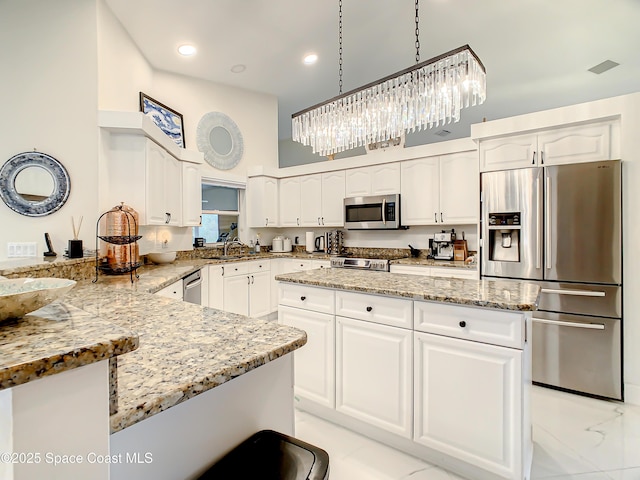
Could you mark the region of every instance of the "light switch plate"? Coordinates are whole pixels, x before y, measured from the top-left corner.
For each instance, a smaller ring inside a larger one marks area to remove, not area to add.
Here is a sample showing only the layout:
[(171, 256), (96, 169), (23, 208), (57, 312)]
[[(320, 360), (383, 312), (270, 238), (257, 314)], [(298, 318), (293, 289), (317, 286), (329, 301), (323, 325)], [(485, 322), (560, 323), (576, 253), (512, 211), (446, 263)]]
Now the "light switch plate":
[(37, 257), (37, 242), (8, 242), (8, 250), (7, 255), (9, 258), (24, 257)]

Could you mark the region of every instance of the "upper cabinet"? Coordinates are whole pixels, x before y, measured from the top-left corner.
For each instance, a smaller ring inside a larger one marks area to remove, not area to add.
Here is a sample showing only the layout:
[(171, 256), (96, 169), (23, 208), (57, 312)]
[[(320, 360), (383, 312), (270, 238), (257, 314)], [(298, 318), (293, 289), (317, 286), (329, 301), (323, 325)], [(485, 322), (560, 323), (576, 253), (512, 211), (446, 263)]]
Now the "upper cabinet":
[(100, 112), (99, 121), (101, 129), (100, 181), (100, 209), (105, 210), (124, 202), (138, 212), (140, 225), (194, 226), (200, 224), (201, 198), (201, 181), (200, 166), (203, 154), (178, 148), (149, 118), (140, 113), (126, 112)]
[(377, 195), (394, 194), (400, 192), (400, 163), (396, 162), (346, 170), (345, 182), (346, 180), (345, 197), (351, 197), (371, 195)]
[(592, 124), (554, 129), (533, 134), (516, 135), (480, 141), (480, 171), (503, 170), (536, 166), (555, 165), (605, 160), (612, 159), (612, 122), (601, 122)]
[(254, 177), (249, 177), (247, 181), (247, 198), (248, 220), (249, 226), (254, 228), (261, 227), (274, 227), (278, 226), (278, 179), (266, 176), (258, 176)]
[(345, 176), (344, 171), (336, 171), (303, 176), (282, 178), (279, 185), (279, 226), (285, 227), (344, 226), (343, 215), (343, 199), (345, 195)]
[(471, 224), (478, 222), (479, 210), (479, 176), (477, 151), (466, 152), (419, 159), (401, 162), (401, 217), (403, 225)]

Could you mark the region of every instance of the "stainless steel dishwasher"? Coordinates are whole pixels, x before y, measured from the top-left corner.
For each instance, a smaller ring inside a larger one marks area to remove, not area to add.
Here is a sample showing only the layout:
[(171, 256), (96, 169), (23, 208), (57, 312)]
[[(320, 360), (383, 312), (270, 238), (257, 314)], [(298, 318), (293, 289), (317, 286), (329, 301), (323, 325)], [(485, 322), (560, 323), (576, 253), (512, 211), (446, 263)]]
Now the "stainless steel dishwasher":
[(201, 305), (201, 286), (202, 282), (200, 270), (199, 270), (183, 278), (183, 301)]

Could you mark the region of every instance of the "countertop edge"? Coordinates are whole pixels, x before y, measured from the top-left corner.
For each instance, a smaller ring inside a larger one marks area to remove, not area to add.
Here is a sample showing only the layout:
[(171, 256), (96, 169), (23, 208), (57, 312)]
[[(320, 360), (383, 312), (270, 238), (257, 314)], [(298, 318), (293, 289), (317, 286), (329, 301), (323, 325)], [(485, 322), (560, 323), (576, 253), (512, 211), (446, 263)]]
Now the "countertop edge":
[(119, 337), (73, 348), (28, 362), (6, 366), (0, 369), (0, 390), (10, 388), (70, 370), (112, 358), (136, 350), (139, 345), (139, 336), (132, 332), (124, 332)]
[[(292, 274), (279, 274), (274, 278), (278, 281), (287, 283), (309, 285), (323, 288), (327, 288), (371, 294), (400, 297), (414, 300), (431, 301), (466, 306), (473, 306), (485, 308), (514, 311), (532, 311), (537, 310), (539, 301), (539, 292), (534, 302), (506, 301), (502, 299), (493, 301), (486, 299), (482, 300), (462, 296), (433, 294), (423, 290), (419, 293), (409, 290), (395, 289), (387, 285), (383, 289), (361, 284), (347, 284), (334, 282), (327, 280), (322, 280), (306, 278), (292, 278)], [(456, 282), (461, 282), (461, 285), (472, 283), (479, 284), (485, 280), (455, 279)], [(390, 275), (403, 275), (401, 274), (387, 273)]]
[(225, 369), (217, 372), (210, 379), (207, 375), (201, 380), (188, 383), (182, 386), (181, 391), (176, 391), (176, 395), (170, 397), (160, 396), (131, 408), (120, 408), (117, 413), (110, 416), (110, 433), (113, 434), (186, 401), (196, 396), (226, 383), (240, 376), (281, 357), (291, 353), (305, 345), (307, 341), (306, 332), (300, 330), (301, 336), (297, 339), (282, 345), (263, 354), (252, 357), (240, 364), (231, 365)]

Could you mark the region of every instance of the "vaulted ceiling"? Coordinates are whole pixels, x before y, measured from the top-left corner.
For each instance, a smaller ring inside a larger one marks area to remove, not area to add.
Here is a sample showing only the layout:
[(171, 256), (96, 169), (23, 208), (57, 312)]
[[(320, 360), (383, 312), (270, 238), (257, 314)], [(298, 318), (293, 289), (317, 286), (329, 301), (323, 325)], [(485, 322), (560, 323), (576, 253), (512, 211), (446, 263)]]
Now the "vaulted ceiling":
[[(465, 110), (459, 123), (444, 126), (453, 133), (445, 138), (435, 135), (441, 128), (424, 133), (423, 143), (468, 135), (472, 123), (634, 92), (640, 90), (640, 0), (420, 0), (420, 58), (424, 60), (466, 44), (472, 47), (486, 67), (488, 90), (486, 104)], [(154, 68), (275, 95), (279, 106), (279, 135), (282, 140), (291, 137), (291, 114), (338, 94), (338, 0), (106, 0), (108, 5)], [(415, 61), (415, 3), (410, 0), (343, 0), (343, 90), (347, 91), (413, 65)], [(598, 76), (587, 69), (610, 59), (620, 65)], [(194, 57), (181, 57), (176, 48), (185, 42), (195, 45), (199, 51)], [(320, 58), (315, 65), (305, 66), (301, 59), (309, 52), (316, 52)], [(247, 68), (241, 73), (231, 72), (236, 64)]]

